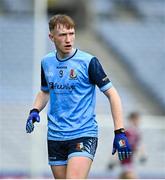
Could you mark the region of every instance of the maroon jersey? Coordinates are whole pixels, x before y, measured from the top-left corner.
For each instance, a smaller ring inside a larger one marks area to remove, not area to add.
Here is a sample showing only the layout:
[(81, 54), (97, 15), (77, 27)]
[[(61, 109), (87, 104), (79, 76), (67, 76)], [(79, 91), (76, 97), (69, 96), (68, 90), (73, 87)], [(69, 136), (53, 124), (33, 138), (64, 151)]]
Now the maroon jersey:
[[(134, 154), (135, 150), (136, 151), (139, 144), (141, 138), (141, 134), (138, 128), (136, 127), (129, 127), (126, 131), (126, 135), (131, 146), (133, 154)], [(124, 164), (122, 165), (132, 163), (133, 159), (133, 156), (130, 156), (129, 158), (122, 161), (121, 160), (121, 164)]]

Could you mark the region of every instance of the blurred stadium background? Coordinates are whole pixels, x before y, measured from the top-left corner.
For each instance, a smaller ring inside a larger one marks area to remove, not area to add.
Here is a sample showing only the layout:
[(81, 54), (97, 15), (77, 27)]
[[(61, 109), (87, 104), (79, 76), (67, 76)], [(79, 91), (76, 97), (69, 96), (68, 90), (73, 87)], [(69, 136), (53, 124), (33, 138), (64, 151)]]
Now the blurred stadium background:
[[(41, 113), (42, 121), (40, 124), (36, 124), (36, 130), (30, 135), (25, 133), (25, 122), (37, 91), (40, 89), (40, 61), (42, 56), (54, 48), (48, 38), (48, 20), (51, 15), (58, 13), (65, 13), (71, 15), (75, 20), (77, 24), (77, 33), (76, 46), (80, 48), (96, 55), (100, 60), (113, 83), (120, 93), (123, 102), (125, 122), (128, 114), (133, 111), (139, 111), (142, 116), (141, 125), (148, 161), (143, 165), (136, 161), (135, 168), (139, 178), (148, 178), (152, 179), (165, 178), (165, 70), (165, 0), (65, 0), (0, 0), (0, 178), (52, 178), (51, 172), (47, 163), (46, 126), (46, 110)], [(98, 90), (96, 113), (100, 127), (99, 132), (99, 144), (95, 159), (89, 177), (92, 178), (117, 178), (120, 171), (120, 167), (112, 171), (106, 169), (111, 157), (111, 153), (113, 134), (113, 125), (107, 100), (102, 93)]]

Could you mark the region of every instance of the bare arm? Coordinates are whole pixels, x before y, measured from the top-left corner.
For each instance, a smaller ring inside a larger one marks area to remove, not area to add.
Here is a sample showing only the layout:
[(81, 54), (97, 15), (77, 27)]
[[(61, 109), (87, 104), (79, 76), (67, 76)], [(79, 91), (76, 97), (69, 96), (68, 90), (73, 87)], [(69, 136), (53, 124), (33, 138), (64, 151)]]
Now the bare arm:
[(105, 95), (107, 96), (110, 103), (112, 115), (114, 123), (114, 129), (116, 130), (122, 128), (124, 128), (123, 122), (122, 107), (120, 98), (115, 88), (113, 87), (104, 92)]
[(39, 111), (43, 111), (42, 110), (46, 105), (49, 99), (49, 92), (40, 91), (37, 95), (34, 103), (33, 108), (38, 109)]

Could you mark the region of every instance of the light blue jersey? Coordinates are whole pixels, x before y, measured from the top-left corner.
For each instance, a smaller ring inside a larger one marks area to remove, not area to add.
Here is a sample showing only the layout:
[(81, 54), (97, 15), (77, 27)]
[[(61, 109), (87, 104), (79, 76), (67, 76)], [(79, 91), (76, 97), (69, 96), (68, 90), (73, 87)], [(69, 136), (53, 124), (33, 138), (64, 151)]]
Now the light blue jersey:
[(101, 91), (105, 91), (112, 87), (112, 83), (110, 81), (107, 77), (104, 71), (97, 58), (85, 52), (76, 49), (74, 53), (69, 57), (65, 59), (61, 60), (57, 57), (57, 53), (55, 51), (50, 53), (43, 58), (41, 65), (41, 90), (50, 92), (50, 101), (48, 113), (48, 140), (66, 140), (73, 139), (81, 137), (97, 137), (98, 133), (98, 128), (97, 123), (95, 117), (95, 111), (96, 95), (95, 84), (99, 87)]

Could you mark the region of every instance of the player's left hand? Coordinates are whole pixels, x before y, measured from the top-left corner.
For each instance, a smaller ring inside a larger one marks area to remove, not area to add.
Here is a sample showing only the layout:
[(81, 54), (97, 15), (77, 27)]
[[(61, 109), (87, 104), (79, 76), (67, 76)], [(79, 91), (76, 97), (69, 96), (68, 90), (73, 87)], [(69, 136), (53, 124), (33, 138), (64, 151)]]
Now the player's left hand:
[(114, 131), (115, 133), (115, 135), (113, 145), (112, 155), (114, 155), (116, 152), (117, 150), (118, 154), (119, 160), (121, 160), (121, 161), (128, 158), (132, 155), (131, 147), (126, 136), (124, 128), (122, 128)]

